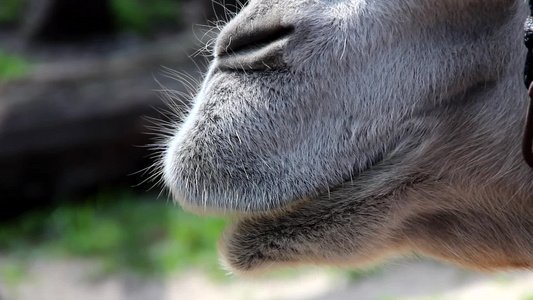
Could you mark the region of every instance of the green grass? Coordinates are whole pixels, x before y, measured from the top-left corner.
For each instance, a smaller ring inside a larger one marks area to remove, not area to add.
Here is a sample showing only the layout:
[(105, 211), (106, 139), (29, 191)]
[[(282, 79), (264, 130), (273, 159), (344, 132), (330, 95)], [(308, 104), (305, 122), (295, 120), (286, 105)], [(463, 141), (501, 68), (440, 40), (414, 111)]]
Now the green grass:
[(29, 73), (31, 65), (29, 61), (18, 55), (6, 52), (0, 49), (0, 84), (2, 81), (18, 79), (26, 77)]
[(18, 261), (14, 261), (4, 265), (0, 269), (0, 275), (6, 285), (11, 288), (16, 287), (20, 283), (27, 278), (27, 270), (26, 265)]
[(371, 277), (378, 277), (382, 275), (383, 275), (383, 269), (378, 266), (375, 266), (375, 267), (367, 269), (358, 269), (346, 270), (345, 272), (349, 281), (353, 283), (357, 282), (363, 279)]
[[(173, 204), (153, 199), (143, 199), (131, 194), (105, 194), (91, 199), (84, 204), (62, 206), (51, 212), (35, 212), (25, 216), (15, 223), (0, 227), (0, 251), (7, 252), (11, 256), (26, 259), (35, 255), (53, 255), (61, 257), (91, 257), (100, 259), (103, 263), (104, 271), (109, 273), (122, 272), (133, 272), (140, 275), (161, 276), (191, 267), (206, 269), (211, 275), (219, 277), (223, 274), (218, 265), (216, 242), (225, 224), (225, 220), (197, 217), (185, 212)], [(9, 276), (16, 278), (16, 272), (10, 272)]]
[[(133, 273), (139, 276), (162, 277), (191, 268), (204, 270), (213, 280), (230, 279), (219, 266), (216, 243), (227, 221), (221, 219), (199, 217), (186, 212), (172, 203), (155, 199), (155, 196), (141, 196), (122, 191), (122, 192), (103, 193), (75, 204), (65, 204), (53, 210), (30, 212), (11, 224), (0, 224), (0, 253), (7, 254), (9, 264), (0, 267), (0, 276), (7, 283), (14, 285), (25, 279), (26, 267), (33, 259), (51, 258), (86, 258), (97, 259), (101, 268), (99, 274)], [(379, 276), (381, 269), (375, 269), (360, 271), (342, 271), (331, 268), (331, 272), (345, 274), (354, 282), (369, 276)], [(292, 278), (301, 273), (302, 269), (291, 269), (270, 272), (263, 277), (267, 278)], [(69, 203), (74, 201), (62, 201)]]
[(142, 34), (147, 34), (156, 26), (160, 24), (175, 24), (179, 21), (180, 7), (180, 1), (172, 0), (111, 0), (111, 4), (118, 24), (123, 31), (130, 31)]

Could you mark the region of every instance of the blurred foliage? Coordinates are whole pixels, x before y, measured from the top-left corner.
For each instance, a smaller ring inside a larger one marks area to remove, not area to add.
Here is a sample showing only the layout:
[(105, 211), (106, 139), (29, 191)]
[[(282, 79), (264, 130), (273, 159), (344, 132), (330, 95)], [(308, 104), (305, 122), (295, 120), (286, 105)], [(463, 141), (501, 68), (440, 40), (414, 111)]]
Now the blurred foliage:
[(175, 24), (179, 21), (180, 7), (180, 2), (175, 0), (111, 0), (111, 5), (117, 20), (120, 29), (127, 31), (131, 31), (142, 34), (146, 34), (152, 30), (154, 26), (161, 24)]
[(0, 49), (0, 82), (7, 80), (19, 79), (24, 77), (29, 74), (30, 66), (30, 62), (20, 56), (10, 53), (5, 52)]
[[(186, 212), (172, 203), (159, 200), (154, 196), (140, 196), (125, 191), (103, 193), (83, 201), (64, 201), (69, 203), (52, 210), (33, 211), (10, 223), (0, 225), (0, 253), (8, 254), (9, 264), (0, 267), (0, 275), (5, 282), (14, 285), (25, 279), (26, 268), (32, 259), (42, 257), (98, 259), (101, 263), (101, 274), (133, 273), (139, 276), (161, 277), (190, 268), (205, 270), (214, 280), (230, 279), (219, 265), (216, 247), (217, 241), (227, 222), (222, 219), (199, 217)], [(381, 269), (343, 271), (330, 267), (329, 272), (347, 274), (350, 281), (354, 282), (364, 277), (381, 275)], [(292, 278), (301, 273), (302, 269), (288, 269), (270, 272), (263, 277), (267, 278)]]
[(12, 288), (17, 286), (21, 282), (26, 279), (28, 275), (26, 266), (20, 263), (16, 262), (10, 262), (0, 268), (0, 275), (4, 282), (7, 286)]
[[(128, 31), (142, 34), (146, 34), (153, 30), (156, 26), (168, 24), (173, 25), (178, 24), (180, 20), (181, 4), (181, 0), (109, 0), (113, 14), (120, 29), (124, 31)], [(13, 24), (20, 23), (25, 8), (29, 0), (0, 0), (0, 24)]]
[(349, 281), (352, 282), (357, 282), (361, 280), (362, 279), (372, 277), (378, 277), (383, 275), (383, 269), (379, 266), (373, 266), (375, 267), (364, 269), (347, 269), (345, 272)]
[[(22, 258), (27, 258), (33, 255), (50, 255), (84, 257), (94, 257), (102, 260), (105, 272), (132, 272), (142, 275), (163, 275), (193, 266), (205, 269), (212, 275), (219, 277), (223, 274), (218, 265), (216, 242), (225, 224), (225, 220), (197, 217), (183, 211), (173, 204), (154, 199), (144, 199), (129, 193), (107, 193), (91, 199), (84, 204), (66, 205), (51, 212), (34, 212), (22, 217), (17, 222), (0, 227), (0, 251), (10, 253)], [(16, 279), (16, 272), (9, 271), (10, 276)]]
[(11, 23), (15, 23), (19, 21), (22, 14), (23, 10), (27, 3), (27, 0), (0, 0), (0, 24)]

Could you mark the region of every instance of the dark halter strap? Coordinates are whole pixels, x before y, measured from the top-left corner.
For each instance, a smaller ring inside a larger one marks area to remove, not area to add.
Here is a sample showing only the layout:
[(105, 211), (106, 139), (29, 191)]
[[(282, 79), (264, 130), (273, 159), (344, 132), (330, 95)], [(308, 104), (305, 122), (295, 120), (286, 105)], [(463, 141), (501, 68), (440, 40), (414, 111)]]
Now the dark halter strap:
[(526, 20), (524, 27), (525, 34), (524, 37), (524, 42), (529, 51), (528, 50), (524, 72), (524, 81), (527, 89), (528, 87), (529, 102), (524, 129), (522, 150), (524, 159), (529, 166), (533, 168), (533, 0), (529, 0), (530, 15)]

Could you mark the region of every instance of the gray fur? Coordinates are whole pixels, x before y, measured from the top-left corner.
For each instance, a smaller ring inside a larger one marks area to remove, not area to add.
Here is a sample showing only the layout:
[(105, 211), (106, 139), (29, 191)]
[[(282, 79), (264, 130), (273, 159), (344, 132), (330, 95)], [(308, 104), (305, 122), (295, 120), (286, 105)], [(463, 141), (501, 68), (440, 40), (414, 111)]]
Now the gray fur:
[[(271, 266), (303, 263), (348, 264), (360, 265), (410, 250), (472, 268), (489, 269), (533, 266), (533, 172), (522, 160), (520, 152), (521, 132), (527, 101), (521, 78), (525, 52), (521, 42), (521, 25), (527, 13), (527, 6), (523, 1), (499, 0), (253, 0), (220, 32), (210, 69), (186, 119), (168, 143), (164, 159), (164, 180), (174, 196), (183, 206), (199, 213), (236, 213), (238, 219), (220, 240), (220, 252), (229, 267), (237, 273), (257, 271)], [(240, 36), (259, 34), (273, 26), (294, 27), (292, 33), (273, 42), (234, 53), (228, 50)]]

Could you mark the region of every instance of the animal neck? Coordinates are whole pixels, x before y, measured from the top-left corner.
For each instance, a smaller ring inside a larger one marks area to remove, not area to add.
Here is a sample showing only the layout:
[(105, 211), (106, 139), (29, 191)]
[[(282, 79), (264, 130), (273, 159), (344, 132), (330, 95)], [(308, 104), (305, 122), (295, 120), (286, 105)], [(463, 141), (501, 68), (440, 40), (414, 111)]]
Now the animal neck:
[[(471, 70), (481, 69), (480, 74), (472, 73), (472, 78), (481, 78), (481, 80), (472, 80), (471, 84), (461, 87), (445, 101), (442, 108), (433, 112), (435, 121), (426, 136), (421, 137), (421, 149), (410, 157), (412, 166), (417, 170), (432, 170), (431, 175), (436, 183), (432, 184), (429, 197), (452, 210), (455, 202), (468, 203), (475, 210), (491, 212), (497, 207), (503, 214), (533, 221), (533, 170), (525, 162), (522, 155), (522, 135), (526, 112), (529, 99), (523, 83), (522, 70), (525, 62), (526, 50), (523, 44), (522, 24), (529, 11), (527, 5), (521, 2), (513, 8), (514, 14), (498, 29), (486, 29), (494, 31), (484, 39), (475, 45), (488, 57), (481, 57), (479, 61), (485, 61), (488, 65), (474, 66)], [(455, 207), (465, 207), (461, 204)]]

